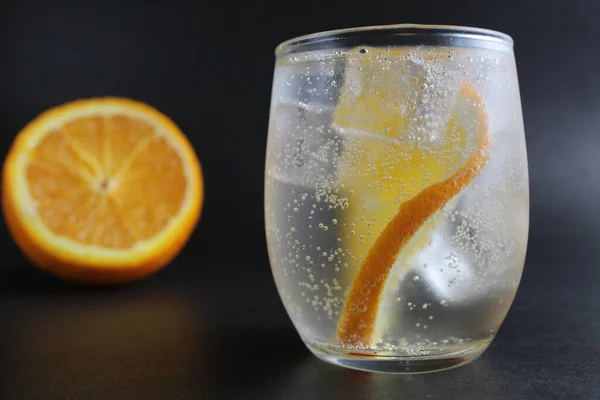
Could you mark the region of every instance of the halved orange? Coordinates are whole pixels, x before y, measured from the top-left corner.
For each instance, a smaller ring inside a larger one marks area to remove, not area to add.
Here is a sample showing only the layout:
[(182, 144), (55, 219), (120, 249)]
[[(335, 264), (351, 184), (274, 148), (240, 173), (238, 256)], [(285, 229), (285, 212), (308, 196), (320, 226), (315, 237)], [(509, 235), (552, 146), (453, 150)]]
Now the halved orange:
[(17, 136), (4, 163), (2, 182), (2, 206), (9, 230), (22, 251), (32, 262), (50, 273), (69, 280), (96, 284), (129, 282), (148, 275), (163, 267), (178, 254), (189, 238), (200, 216), (203, 200), (203, 183), (201, 166), (191, 144), (172, 120), (151, 106), (130, 99), (107, 97), (74, 101), (46, 111), (29, 123)]

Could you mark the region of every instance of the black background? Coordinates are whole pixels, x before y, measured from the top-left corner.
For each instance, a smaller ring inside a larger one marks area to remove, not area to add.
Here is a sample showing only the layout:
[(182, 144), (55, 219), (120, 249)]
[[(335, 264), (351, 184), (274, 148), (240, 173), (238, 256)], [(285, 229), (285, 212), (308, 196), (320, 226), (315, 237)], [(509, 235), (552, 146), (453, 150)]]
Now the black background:
[[(596, 156), (600, 147), (600, 4), (593, 0), (549, 1), (385, 1), (320, 3), (316, 1), (186, 3), (177, 1), (105, 2), (24, 0), (0, 3), (0, 152), (5, 155), (18, 130), (44, 109), (76, 98), (107, 95), (127, 96), (150, 103), (170, 116), (190, 138), (204, 167), (206, 198), (201, 222), (185, 250), (167, 269), (140, 283), (114, 290), (70, 286), (39, 272), (22, 257), (2, 224), (0, 274), (0, 399), (33, 399), (350, 398), (363, 399), (412, 398), (600, 399), (600, 158)], [(296, 335), (277, 296), (268, 265), (263, 222), (263, 171), (275, 45), (290, 37), (327, 29), (404, 22), (466, 25), (500, 30), (513, 36), (521, 90), (530, 168), (531, 222), (529, 249), (521, 289), (498, 338), (480, 360), (466, 367), (446, 373), (408, 378), (367, 374), (329, 366), (309, 355)]]

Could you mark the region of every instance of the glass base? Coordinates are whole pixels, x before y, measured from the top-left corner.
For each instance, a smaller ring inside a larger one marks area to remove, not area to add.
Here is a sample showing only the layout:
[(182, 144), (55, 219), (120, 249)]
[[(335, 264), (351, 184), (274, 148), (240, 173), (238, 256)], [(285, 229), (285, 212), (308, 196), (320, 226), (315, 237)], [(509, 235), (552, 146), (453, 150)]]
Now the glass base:
[(452, 369), (469, 363), (477, 359), (487, 348), (490, 343), (485, 343), (487, 344), (474, 346), (457, 352), (432, 356), (387, 356), (346, 353), (307, 344), (307, 346), (312, 353), (320, 359), (331, 364), (357, 370), (372, 372), (396, 374), (416, 374), (437, 372)]

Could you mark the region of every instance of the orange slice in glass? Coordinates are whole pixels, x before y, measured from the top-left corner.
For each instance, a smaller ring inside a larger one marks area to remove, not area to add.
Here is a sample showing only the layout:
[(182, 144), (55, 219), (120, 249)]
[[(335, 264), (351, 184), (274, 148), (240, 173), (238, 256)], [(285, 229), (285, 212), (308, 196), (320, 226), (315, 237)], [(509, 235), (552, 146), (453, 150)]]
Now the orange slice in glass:
[[(429, 102), (423, 64), (412, 62), (408, 49), (396, 49), (380, 53), (373, 52), (361, 59), (354, 60), (356, 67), (354, 82), (352, 75), (352, 62), (349, 63), (349, 74), (334, 116), (334, 124), (349, 137), (347, 148), (340, 164), (339, 183), (343, 186), (351, 206), (344, 217), (348, 222), (343, 233), (346, 246), (357, 259), (362, 259), (354, 278), (346, 298), (336, 334), (338, 340), (347, 346), (367, 347), (381, 336), (385, 320), (394, 317), (381, 305), (386, 287), (394, 286), (390, 279), (398, 258), (408, 257), (423, 246), (440, 216), (439, 211), (476, 177), (488, 159), (489, 141), (487, 129), (487, 118), (482, 101), (474, 87), (468, 82), (455, 81), (456, 91), (447, 90), (440, 109), (426, 110), (426, 104), (441, 105), (438, 97), (435, 104)], [(453, 55), (451, 50), (435, 49), (420, 59), (430, 67)], [(423, 122), (422, 114), (433, 116), (433, 120)], [(403, 271), (396, 271), (401, 278)]]

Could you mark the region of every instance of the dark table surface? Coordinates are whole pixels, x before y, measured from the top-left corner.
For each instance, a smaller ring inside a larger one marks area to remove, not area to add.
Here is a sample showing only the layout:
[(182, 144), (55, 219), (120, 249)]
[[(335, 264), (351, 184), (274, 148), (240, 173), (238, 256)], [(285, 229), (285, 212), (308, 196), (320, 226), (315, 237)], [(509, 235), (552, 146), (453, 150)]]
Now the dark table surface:
[[(600, 394), (600, 291), (599, 246), (586, 235), (535, 234), (530, 240), (527, 264), (518, 295), (495, 341), (479, 360), (458, 369), (434, 374), (405, 376), (364, 373), (331, 366), (313, 357), (298, 338), (277, 296), (265, 254), (248, 259), (192, 259), (188, 250), (166, 270), (147, 280), (127, 287), (107, 289), (75, 287), (61, 283), (27, 266), (15, 268), (1, 290), (0, 320), (0, 399), (102, 399), (346, 399), (598, 399)], [(544, 270), (543, 274), (527, 272)]]

